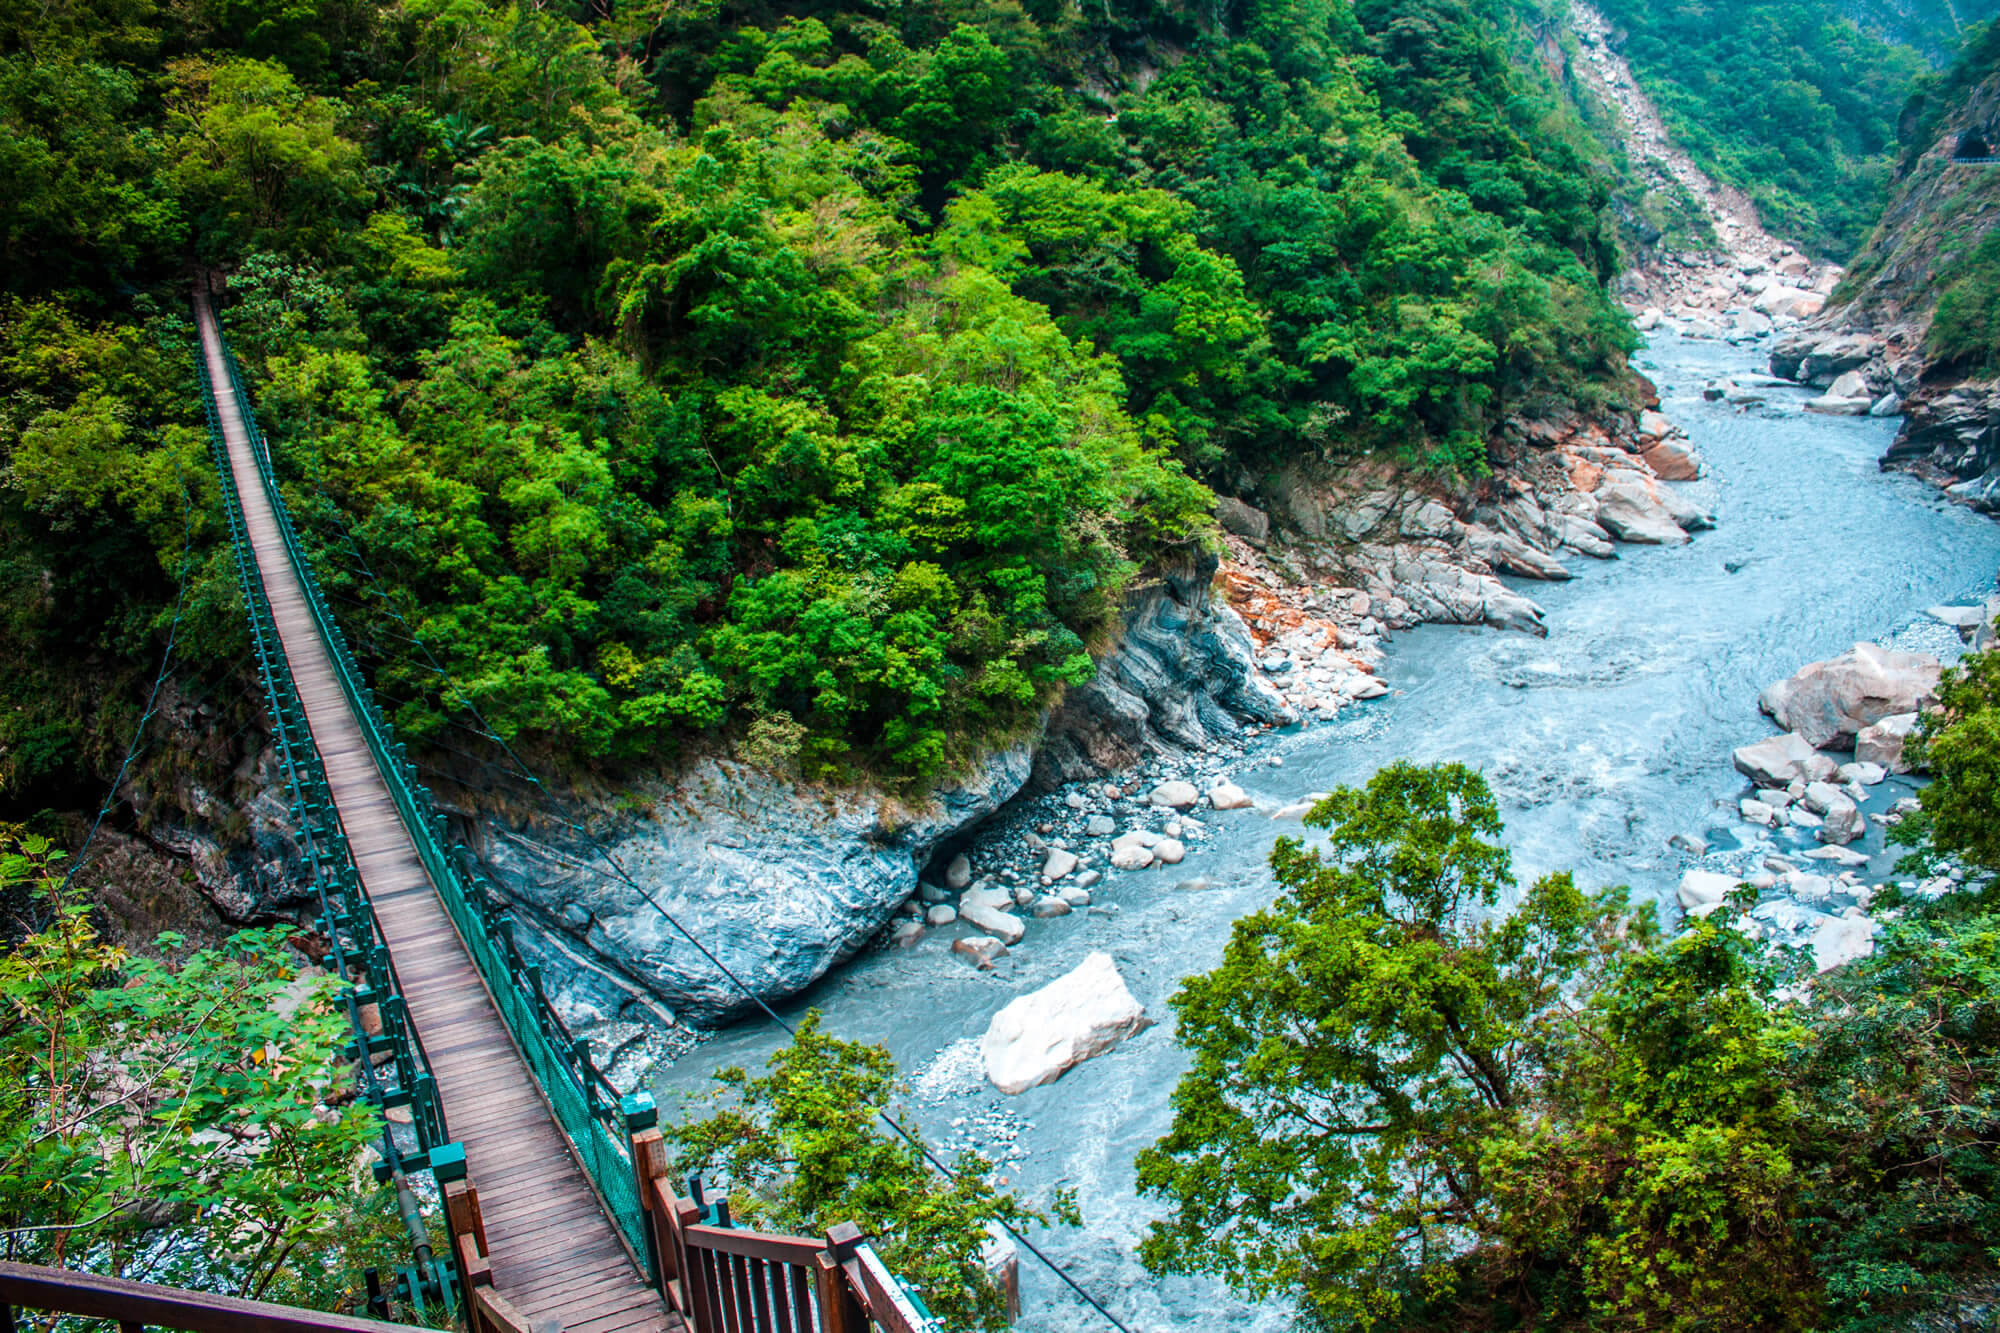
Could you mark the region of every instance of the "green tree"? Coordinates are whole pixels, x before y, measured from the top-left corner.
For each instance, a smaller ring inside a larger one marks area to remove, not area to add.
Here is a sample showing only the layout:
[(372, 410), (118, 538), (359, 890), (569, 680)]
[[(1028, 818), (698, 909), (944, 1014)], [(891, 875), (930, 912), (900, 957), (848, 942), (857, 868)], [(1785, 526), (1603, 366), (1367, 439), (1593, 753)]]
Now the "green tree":
[(1330, 833), (1324, 849), (1281, 838), (1271, 858), (1283, 894), (1274, 905), (1235, 924), (1221, 967), (1185, 982), (1172, 1001), (1193, 1068), (1176, 1087), (1171, 1132), (1137, 1161), (1140, 1189), (1172, 1206), (1143, 1242), (1140, 1256), (1154, 1272), (1213, 1272), (1252, 1294), (1293, 1294), (1336, 1325), (1392, 1323), (1446, 1280), (1463, 1238), (1491, 1227), (1496, 1205), (1484, 1156), (1490, 1144), (1519, 1130), (1538, 1074), (1540, 1045), (1577, 977), (1615, 948), (1616, 902), (1586, 899), (1564, 874), (1538, 880), (1510, 913), (1497, 910), (1515, 884), (1494, 799), (1480, 775), (1462, 766), (1395, 763), (1359, 790), (1342, 788), (1313, 808), (1306, 823)]
[(338, 981), (294, 966), (282, 930), (242, 931), (220, 949), (185, 953), (174, 935), (157, 939), (163, 959), (136, 957), (98, 938), (83, 907), (59, 900), (58, 853), (36, 836), (0, 845), (0, 885), (25, 889), (54, 914), (49, 926), (0, 952), (0, 1225), (7, 1258), (332, 1308), (351, 1298), (360, 1266), (388, 1253), (395, 1223), (361, 1165), (363, 1149), (383, 1131), (374, 1111), (341, 1095), (351, 1089), (341, 1053), (348, 1027), (333, 998)]
[(2000, 650), (1973, 654), (1945, 672), (1937, 692), (1938, 707), (1923, 713), (1910, 750), (1910, 760), (1928, 770), (1934, 780), (1920, 792), (1921, 815), (1904, 834), (1905, 841), (1929, 841), (1932, 848), (1992, 872), (2000, 869), (2000, 735)]
[[(937, 1177), (910, 1144), (881, 1132), (876, 1119), (890, 1108), (897, 1088), (895, 1065), (885, 1048), (840, 1040), (824, 1032), (816, 1010), (803, 1019), (791, 1044), (772, 1054), (766, 1075), (752, 1077), (739, 1067), (719, 1070), (712, 1115), (685, 1118), (663, 1131), (677, 1152), (677, 1171), (719, 1173), (727, 1180), (733, 1218), (762, 1229), (815, 1236), (844, 1221), (861, 1226), (885, 1261), (953, 1329), (999, 1330), (1008, 1326), (1002, 1294), (981, 1259), (993, 1223), (1042, 1224), (1047, 1219), (995, 1187), (992, 1164), (968, 1150), (954, 1162), (951, 1181)], [(1058, 1197), (1056, 1211), (1069, 1215), (1072, 1206)]]

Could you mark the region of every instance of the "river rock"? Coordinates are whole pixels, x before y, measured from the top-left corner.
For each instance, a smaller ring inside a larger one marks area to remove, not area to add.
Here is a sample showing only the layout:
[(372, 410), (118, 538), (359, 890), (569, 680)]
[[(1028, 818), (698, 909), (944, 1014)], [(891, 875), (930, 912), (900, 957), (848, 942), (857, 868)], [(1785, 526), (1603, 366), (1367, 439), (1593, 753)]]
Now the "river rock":
[(1143, 1006), (1132, 996), (1110, 955), (1094, 951), (1072, 972), (1031, 993), (1017, 997), (995, 1015), (979, 1044), (988, 1080), (1003, 1093), (1014, 1095), (1053, 1081), (1080, 1062), (1101, 1055), (1149, 1025)]
[(1173, 838), (1163, 838), (1151, 850), (1156, 861), (1168, 865), (1179, 864), (1186, 856), (1186, 847), (1182, 842)]
[(1150, 802), (1154, 807), (1181, 810), (1190, 808), (1198, 802), (1200, 794), (1194, 784), (1184, 781), (1174, 780), (1161, 783), (1154, 788), (1149, 797)]
[(1091, 894), (1085, 889), (1073, 885), (1062, 889), (1058, 896), (1073, 909), (1089, 906), (1092, 900)]
[(1474, 524), (1467, 527), (1465, 535), (1466, 548), (1500, 572), (1543, 581), (1564, 581), (1573, 577), (1568, 568), (1552, 556), (1511, 534)]
[(1759, 698), (1760, 709), (1817, 748), (1845, 748), (1855, 743), (1860, 731), (1887, 717), (1915, 712), (1931, 699), (1939, 681), (1941, 664), (1928, 654), (1902, 652), (1862, 642), (1835, 659), (1809, 664), (1788, 680), (1772, 685)]
[(903, 919), (896, 922), (889, 933), (889, 943), (894, 947), (906, 949), (912, 947), (922, 939), (926, 933), (923, 922), (913, 919)]
[(1602, 481), (1595, 494), (1598, 504), (1596, 522), (1617, 538), (1631, 543), (1670, 545), (1685, 544), (1689, 539), (1685, 530), (1677, 523), (1656, 494), (1639, 475), (1630, 472)]
[(1895, 774), (1909, 773), (1911, 769), (1904, 756), (1906, 742), (1918, 723), (1918, 713), (1910, 712), (1885, 717), (1859, 731), (1856, 740), (1856, 761), (1876, 764)]
[(1847, 800), (1838, 787), (1823, 781), (1816, 781), (1808, 784), (1801, 802), (1816, 814), (1825, 815), (1836, 803)]
[(1050, 852), (1041, 869), (1041, 877), (1044, 882), (1051, 883), (1066, 877), (1076, 869), (1080, 860), (1075, 854), (1065, 850), (1058, 849)]
[(1860, 416), (1868, 414), (1872, 405), (1872, 399), (1866, 396), (1852, 397), (1837, 397), (1831, 394), (1807, 400), (1803, 405), (1805, 411), (1825, 415), (1839, 415)]
[(1007, 946), (999, 939), (987, 936), (970, 936), (953, 941), (952, 951), (972, 961), (980, 970), (991, 970), (997, 960), (1008, 955)]
[(1828, 918), (1816, 931), (1810, 939), (1816, 970), (1823, 973), (1850, 962), (1870, 956), (1874, 951), (1874, 938), (1880, 929), (1878, 923), (1865, 916)]
[(1788, 822), (1794, 827), (1816, 832), (1824, 823), (1824, 818), (1800, 804), (1790, 809), (1787, 813)]
[(1746, 797), (1739, 800), (1739, 812), (1744, 820), (1769, 828), (1777, 826), (1779, 811), (1769, 804), (1759, 799)]
[(1107, 837), (1114, 833), (1116, 826), (1115, 821), (1108, 816), (1102, 815), (1093, 815), (1086, 822), (1086, 833), (1093, 837)]
[(1085, 892), (1100, 882), (1102, 877), (1101, 872), (1093, 869), (1085, 871), (1076, 877), (1073, 890), (1065, 890), (1066, 894), (1073, 891), (1078, 892)]
[(944, 877), (946, 887), (954, 891), (962, 891), (970, 885), (972, 878), (972, 867), (969, 859), (965, 854), (961, 853), (953, 856), (947, 866)]
[(1242, 788), (1227, 782), (1220, 782), (1209, 793), (1210, 806), (1217, 810), (1230, 810), (1248, 808), (1252, 803), (1251, 799)]
[(1872, 404), (1868, 415), (1878, 418), (1894, 417), (1901, 414), (1903, 406), (1903, 398), (1892, 389), (1884, 394)]
[(1641, 456), (1661, 479), (1670, 482), (1685, 482), (1697, 480), (1700, 475), (1700, 461), (1693, 453), (1674, 440), (1662, 439), (1641, 452)]
[(1841, 398), (1863, 398), (1871, 396), (1867, 378), (1860, 370), (1851, 370), (1836, 377), (1827, 390), (1827, 396)]
[(1733, 766), (1760, 788), (1783, 788), (1794, 781), (1806, 778), (1817, 760), (1824, 760), (1809, 743), (1797, 735), (1788, 732), (1736, 749), (1732, 755)]
[(1736, 890), (1740, 881), (1737, 876), (1715, 872), (1691, 869), (1683, 873), (1677, 891), (1678, 900), (1684, 911), (1690, 916), (1703, 916), (1724, 904), (1728, 895)]
[(1151, 848), (1135, 843), (1114, 846), (1109, 863), (1115, 868), (1122, 870), (1134, 870), (1143, 869), (1152, 865), (1155, 857)]
[(1014, 903), (1012, 895), (998, 890), (975, 890), (968, 890), (959, 902), (959, 915), (968, 923), (1010, 945), (1018, 943), (1025, 934), (1025, 925), (1008, 910)]
[(1216, 503), (1215, 514), (1219, 525), (1225, 531), (1241, 537), (1253, 546), (1261, 549), (1267, 544), (1270, 528), (1269, 514), (1233, 497), (1219, 497)]
[(958, 912), (954, 907), (944, 904), (939, 904), (930, 907), (926, 913), (925, 918), (929, 925), (940, 927), (952, 924), (958, 919)]
[(1035, 900), (1032, 909), (1033, 915), (1038, 919), (1048, 919), (1068, 915), (1072, 909), (1071, 904), (1063, 897), (1056, 895), (1048, 895)]
[(1835, 777), (1842, 783), (1865, 787), (1877, 785), (1887, 778), (1887, 769), (1879, 763), (1864, 761), (1857, 761), (1840, 766)]
[(1817, 838), (1824, 843), (1843, 846), (1860, 838), (1866, 832), (1866, 822), (1856, 805), (1844, 796), (1838, 796), (1823, 812), (1825, 823), (1816, 832)]

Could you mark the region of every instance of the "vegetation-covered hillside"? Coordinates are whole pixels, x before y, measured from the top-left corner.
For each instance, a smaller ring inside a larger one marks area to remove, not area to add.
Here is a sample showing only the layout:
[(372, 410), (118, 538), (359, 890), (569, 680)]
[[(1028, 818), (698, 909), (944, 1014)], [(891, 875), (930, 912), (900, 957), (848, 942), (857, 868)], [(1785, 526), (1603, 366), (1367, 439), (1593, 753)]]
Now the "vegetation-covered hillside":
[(2000, 172), (1987, 165), (1956, 165), (1952, 159), (1959, 134), (1989, 134), (2000, 111), (2000, 23), (1975, 30), (1952, 67), (1919, 83), (1901, 121), (1901, 158), (1887, 207), (1836, 297), (1854, 321), (1881, 326), (1907, 320), (1928, 325), (1926, 356), (1952, 374), (1975, 374), (2000, 368), (2000, 237), (1994, 233), (1994, 207), (2000, 200)]
[[(215, 540), (183, 309), (191, 265), (228, 274), (227, 320), (308, 525), (330, 542), (347, 526), (408, 617), (496, 726), (587, 758), (653, 756), (691, 734), (741, 724), (802, 771), (922, 779), (1027, 721), (1054, 690), (1084, 677), (1136, 567), (1204, 540), (1210, 497), (1297, 453), (1386, 449), (1428, 466), (1477, 470), (1496, 417), (1533, 395), (1613, 392), (1630, 333), (1603, 293), (1610, 260), (1591, 155), (1502, 0), (1244, 0), (1219, 7), (1113, 3), (706, 4), (608, 13), (453, 0), (277, 5), (264, 0), (91, 0), (0, 17), (0, 381), (1, 604), (0, 792), (17, 805), (87, 776), (131, 720), (114, 682), (151, 654), (191, 513), (198, 569), (187, 629), (193, 657), (225, 661), (235, 641), (232, 578)], [(437, 683), (355, 608), (410, 733), (438, 724)]]
[(1925, 51), (1946, 51), (1957, 47), (1956, 23), (1988, 18), (2000, 10), (1993, 0), (1958, 0), (1949, 10), (1915, 0), (1892, 0), (1864, 8), (1865, 32), (1836, 6), (1788, 0), (1601, 0), (1600, 8), (1624, 35), (1624, 52), (1672, 131), (1704, 169), (1753, 198), (1767, 228), (1833, 260), (1845, 261), (1865, 238), (1880, 212), (1895, 154), (1898, 120), (1911, 86), (1927, 67), (1918, 50), (1885, 41), (1878, 32), (1920, 35)]

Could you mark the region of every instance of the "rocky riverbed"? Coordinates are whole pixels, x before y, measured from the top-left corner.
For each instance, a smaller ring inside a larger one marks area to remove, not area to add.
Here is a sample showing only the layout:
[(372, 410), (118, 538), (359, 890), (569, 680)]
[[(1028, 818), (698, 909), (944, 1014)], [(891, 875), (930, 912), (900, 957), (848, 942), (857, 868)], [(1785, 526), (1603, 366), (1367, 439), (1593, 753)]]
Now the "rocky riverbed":
[[(1776, 734), (1756, 702), (1769, 686), (1867, 641), (1944, 656), (1959, 634), (1924, 614), (1929, 605), (1967, 605), (1990, 590), (2000, 559), (2000, 528), (1910, 478), (1881, 475), (1875, 463), (1895, 427), (1882, 419), (1807, 415), (1805, 388), (1775, 388), (1755, 407), (1703, 399), (1705, 385), (1758, 370), (1757, 355), (1721, 343), (1665, 339), (1653, 351), (1666, 413), (1687, 428), (1707, 475), (1685, 488), (1717, 521), (1689, 544), (1621, 548), (1619, 560), (1576, 559), (1568, 581), (1498, 580), (1540, 607), (1546, 638), (1478, 626), (1420, 625), (1384, 638), (1372, 672), (1385, 697), (1347, 704), (1307, 726), (1282, 723), (1210, 751), (1131, 762), (1102, 777), (1030, 793), (938, 853), (967, 856), (964, 882), (1030, 890), (1021, 943), (983, 968), (952, 945), (984, 932), (961, 920), (930, 927), (906, 949), (879, 941), (785, 1007), (819, 1006), (836, 1033), (889, 1044), (911, 1083), (910, 1109), (934, 1143), (986, 1152), (1029, 1198), (1066, 1184), (1078, 1190), (1088, 1227), (1045, 1238), (1073, 1273), (1139, 1327), (1288, 1329), (1284, 1310), (1242, 1305), (1213, 1283), (1148, 1278), (1132, 1256), (1152, 1207), (1133, 1193), (1130, 1159), (1166, 1129), (1171, 1087), (1183, 1068), (1166, 1002), (1181, 977), (1214, 964), (1233, 920), (1267, 902), (1273, 888), (1263, 858), (1315, 793), (1361, 781), (1391, 758), (1464, 760), (1485, 771), (1502, 801), (1521, 878), (1570, 867), (1586, 885), (1625, 883), (1676, 920), (1686, 872), (1820, 876), (1828, 889), (1811, 910), (1837, 921), (1891, 871), (1879, 848), (1886, 819), (1913, 790), (1906, 776), (1861, 785), (1865, 835), (1841, 849), (1870, 857), (1866, 869), (1804, 854), (1831, 846), (1803, 828), (1767, 829), (1741, 817), (1753, 784), (1732, 764), (1733, 751)], [(999, 1010), (1077, 969), (1094, 952), (1106, 953), (1153, 1024), (1051, 1082), (1010, 1097), (987, 1081), (979, 1044)], [(720, 1032), (657, 1076), (663, 1098), (700, 1089), (714, 1066), (760, 1061), (779, 1038), (746, 1023)], [(1181, 861), (1113, 873), (1104, 849), (1121, 834), (1142, 830), (1163, 842), (1178, 820)], [(1083, 868), (1046, 887), (1040, 881), (1051, 849), (1074, 852), (1102, 876), (1067, 913), (1036, 918), (1032, 903), (1079, 886)], [(1047, 1276), (1022, 1272), (1036, 1328), (1090, 1327)], [(1190, 782), (1198, 801), (1185, 810), (1150, 799), (1161, 781)], [(1283, 634), (1282, 616), (1313, 614), (1281, 603), (1243, 612), (1255, 638), (1260, 614)], [(1207, 798), (1224, 778), (1250, 803), (1222, 810)], [(1091, 832), (1092, 817), (1112, 819), (1111, 837)]]

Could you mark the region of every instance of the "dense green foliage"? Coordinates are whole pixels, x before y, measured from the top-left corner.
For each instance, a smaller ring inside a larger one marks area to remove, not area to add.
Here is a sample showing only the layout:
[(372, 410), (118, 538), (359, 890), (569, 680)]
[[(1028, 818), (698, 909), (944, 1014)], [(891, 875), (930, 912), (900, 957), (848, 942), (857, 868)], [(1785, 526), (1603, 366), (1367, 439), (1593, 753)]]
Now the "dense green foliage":
[[(1706, 171), (1749, 194), (1769, 230), (1844, 263), (1864, 239), (1879, 215), (1898, 140), (1898, 119), (1914, 81), (1926, 68), (1918, 52), (1863, 31), (1834, 7), (1805, 0), (1601, 0), (1600, 9), (1627, 35), (1623, 51), (1675, 136)], [(1956, 13), (1966, 21), (1990, 16), (1996, 5), (1959, 0)], [(1946, 28), (1931, 34), (1938, 46), (1955, 46), (1956, 35)]]
[[(804, 773), (926, 780), (1027, 723), (1063, 685), (1085, 678), (1134, 571), (1208, 540), (1209, 493), (1302, 455), (1386, 450), (1421, 465), (1478, 471), (1498, 417), (1534, 395), (1617, 396), (1631, 332), (1603, 293), (1611, 259), (1592, 147), (1533, 58), (1507, 0), (1239, 0), (1223, 7), (922, 3), (693, 6), (609, 19), (511, 3), (375, 0), (300, 10), (253, 0), (97, 0), (0, 18), (0, 245), (8, 294), (0, 300), (0, 572), (7, 611), (0, 779), (16, 801), (34, 778), (87, 771), (129, 719), (60, 685), (141, 658), (179, 552), (186, 495), (196, 514), (196, 651), (228, 647), (228, 564), (216, 558), (179, 313), (189, 259), (229, 274), (226, 316), (308, 529), (340, 554), (325, 567), (410, 734), (429, 735), (469, 700), (500, 730), (583, 760), (649, 758), (693, 735), (755, 726), (763, 753)], [(391, 613), (417, 630), (465, 691), (444, 691)], [(388, 607), (349, 573), (348, 535), (383, 580)]]
[[(876, 1122), (896, 1093), (895, 1065), (885, 1048), (840, 1040), (823, 1032), (817, 1010), (802, 1021), (792, 1043), (770, 1057), (768, 1074), (753, 1078), (740, 1068), (721, 1069), (711, 1115), (679, 1117), (663, 1132), (676, 1152), (676, 1178), (695, 1172), (725, 1183), (733, 1220), (762, 1230), (819, 1237), (843, 1221), (858, 1225), (884, 1260), (952, 1330), (1007, 1328), (1004, 1294), (981, 1258), (989, 1243), (989, 1225), (1043, 1223), (1046, 1219), (995, 1187), (992, 1164), (969, 1152), (960, 1154), (949, 1182), (933, 1174), (915, 1147), (884, 1132)], [(1056, 1210), (1074, 1219), (1073, 1205), (1059, 1197)]]
[[(1897, 187), (1922, 199), (1916, 217), (1905, 207), (1894, 225), (1887, 217), (1854, 277), (1871, 278), (1892, 262), (1903, 271), (1902, 284), (1909, 289), (1908, 301), (1934, 297), (1935, 309), (1924, 347), (1930, 357), (1962, 373), (1975, 374), (2000, 369), (2000, 242), (1991, 225), (1993, 182), (1985, 170), (1943, 168), (1943, 177), (1934, 179), (1922, 156), (1938, 143), (1948, 118), (1970, 119), (1966, 109), (2000, 71), (2000, 21), (1974, 31), (1951, 68), (1919, 84), (1903, 114), (1903, 155)], [(1916, 258), (1900, 259), (1905, 250)]]
[[(1153, 1270), (1216, 1273), (1247, 1292), (1294, 1294), (1322, 1326), (1343, 1328), (1882, 1329), (1971, 1315), (2000, 1259), (2000, 924), (1990, 890), (1904, 911), (1868, 958), (1814, 979), (1796, 958), (1773, 958), (1738, 929), (1730, 907), (1692, 922), (1669, 943), (1615, 894), (1587, 900), (1560, 874), (1514, 896), (1496, 808), (1483, 780), (1462, 767), (1396, 765), (1316, 806), (1307, 823), (1330, 831), (1324, 848), (1281, 839), (1271, 860), (1285, 896), (1236, 927), (1220, 968), (1185, 982), (1173, 1003), (1195, 1066), (1175, 1090), (1173, 1130), (1138, 1161), (1140, 1188), (1171, 1205), (1140, 1250)], [(1995, 754), (1991, 736), (1959, 732), (1956, 739)], [(1942, 824), (1940, 847), (1960, 852), (1954, 825)]]
[(135, 958), (97, 938), (82, 907), (58, 902), (57, 853), (34, 837), (0, 844), (0, 885), (24, 887), (50, 904), (52, 923), (0, 952), (0, 1234), (8, 1260), (82, 1269), (329, 1309), (355, 1307), (363, 1267), (394, 1262), (401, 1226), (363, 1166), (361, 1153), (383, 1130), (373, 1109), (342, 1097), (352, 1086), (339, 1053), (348, 1037), (345, 1018), (331, 1001), (334, 979), (301, 973), (281, 931), (244, 931), (218, 950), (187, 953), (169, 936), (157, 941), (165, 960)]

